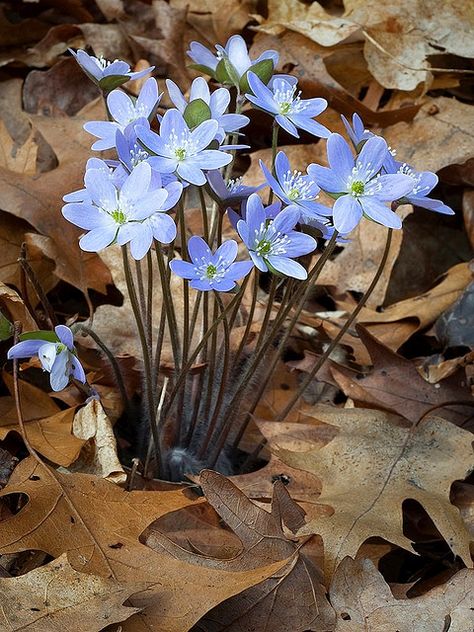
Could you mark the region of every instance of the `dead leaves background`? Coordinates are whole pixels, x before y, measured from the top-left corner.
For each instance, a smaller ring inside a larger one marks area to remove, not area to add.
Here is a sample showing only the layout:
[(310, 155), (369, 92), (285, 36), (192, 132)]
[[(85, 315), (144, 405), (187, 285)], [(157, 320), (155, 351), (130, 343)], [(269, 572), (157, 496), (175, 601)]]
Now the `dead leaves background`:
[[(126, 374), (130, 398), (140, 390), (128, 305), (112, 252), (102, 257), (79, 252), (76, 230), (58, 219), (62, 195), (81, 186), (82, 174), (78, 168), (91, 153), (82, 123), (102, 114), (96, 91), (66, 54), (67, 47), (86, 47), (109, 58), (123, 57), (138, 67), (155, 64), (160, 77), (171, 77), (184, 89), (194, 75), (185, 64), (186, 44), (195, 39), (211, 46), (242, 30), (255, 55), (268, 47), (281, 51), (281, 71), (294, 71), (306, 96), (323, 96), (330, 102), (323, 123), (343, 133), (339, 115), (357, 111), (374, 131), (381, 131), (400, 159), (439, 173), (439, 194), (458, 212), (453, 220), (405, 207), (404, 231), (396, 235), (384, 277), (359, 318), (361, 326), (349, 332), (289, 421), (275, 425), (271, 417), (336, 333), (372, 277), (384, 244), (380, 227), (365, 222), (329, 263), (292, 339), (286, 356), (241, 445), (249, 452), (265, 437), (262, 467), (228, 479), (209, 471), (193, 484), (178, 487), (136, 478), (134, 491), (125, 490), (126, 471), (119, 460), (112, 426), (123, 410), (107, 364), (87, 338), (80, 351), (104, 404), (82, 404), (82, 396), (70, 388), (53, 400), (39, 370), (26, 364), (21, 393), (28, 438), (43, 462), (25, 456), (14, 409), (11, 374), (5, 369), (0, 404), (0, 524), (0, 630), (98, 630), (200, 632), (268, 630), (279, 632), (384, 630), (472, 632), (473, 621), (473, 574), (469, 549), (473, 537), (472, 430), (472, 270), (468, 263), (474, 241), (472, 109), (474, 11), (471, 2), (364, 2), (353, 0), (323, 2), (232, 0), (69, 0), (59, 3), (0, 3), (0, 308), (3, 315), (31, 330), (46, 319), (35, 293), (22, 279), (16, 259), (24, 242), (28, 260), (62, 319), (96, 313), (96, 326), (110, 341)], [(268, 120), (252, 111), (249, 134), (258, 149), (238, 164), (249, 183), (255, 179), (257, 159), (268, 160)], [(295, 168), (324, 159), (324, 144), (304, 135), (300, 145), (281, 135)], [(121, 455), (133, 444), (133, 438), (118, 431)], [(197, 499), (198, 483), (207, 500)]]

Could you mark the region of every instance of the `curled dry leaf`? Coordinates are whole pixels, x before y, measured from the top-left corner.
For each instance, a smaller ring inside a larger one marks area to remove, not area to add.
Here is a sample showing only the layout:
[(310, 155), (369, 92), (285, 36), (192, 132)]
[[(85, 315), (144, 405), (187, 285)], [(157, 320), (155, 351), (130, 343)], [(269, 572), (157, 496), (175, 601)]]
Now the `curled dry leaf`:
[(10, 578), (0, 578), (0, 629), (11, 632), (30, 630), (37, 632), (60, 632), (73, 629), (77, 632), (98, 632), (108, 625), (124, 621), (139, 609), (124, 606), (123, 602), (134, 593), (144, 588), (138, 583), (119, 584), (116, 580), (77, 572), (68, 562), (67, 555), (63, 554), (57, 559), (44, 566), (18, 577)]
[(467, 566), (472, 566), (469, 550), (470, 537), (458, 510), (449, 502), (449, 493), (452, 482), (466, 477), (473, 470), (472, 434), (440, 418), (429, 418), (413, 428), (397, 425), (394, 419), (381, 411), (362, 409), (336, 409), (318, 405), (313, 413), (316, 418), (339, 428), (339, 434), (324, 447), (303, 452), (272, 448), (278, 458), (292, 467), (310, 472), (322, 480), (322, 491), (317, 502), (333, 507), (334, 513), (330, 516), (321, 516), (309, 522), (299, 531), (299, 535), (318, 534), (322, 536), (325, 550), (327, 578), (346, 555), (355, 556), (361, 544), (371, 536), (379, 536), (412, 552), (411, 542), (403, 535), (402, 504), (406, 498), (415, 499), (424, 507), (455, 555), (459, 555)]
[(455, 632), (467, 632), (474, 629), (474, 571), (466, 569), (460, 571), (444, 584), (434, 588), (422, 596), (409, 599), (395, 599), (387, 583), (371, 561), (366, 559), (354, 560), (347, 557), (341, 563), (337, 569), (330, 588), (330, 600), (337, 613), (336, 632), (366, 632), (370, 630), (381, 632), (444, 632), (448, 630)]
[(117, 456), (117, 446), (111, 423), (100, 402), (96, 400), (92, 400), (75, 414), (72, 426), (74, 436), (86, 442), (82, 449), (78, 461), (74, 464), (73, 471), (95, 475), (120, 485), (126, 481), (127, 476)]
[(43, 550), (56, 558), (66, 552), (73, 570), (114, 579), (122, 584), (139, 581), (146, 587), (129, 600), (130, 605), (144, 610), (125, 623), (122, 630), (129, 632), (186, 632), (209, 610), (222, 601), (268, 578), (285, 565), (287, 561), (235, 571), (231, 566), (219, 570), (205, 564), (197, 566), (192, 555), (180, 549), (177, 555), (170, 555), (165, 546), (155, 551), (141, 543), (138, 538), (151, 522), (172, 511), (176, 511), (194, 503), (181, 492), (128, 492), (110, 482), (91, 475), (62, 473), (48, 467), (29, 457), (19, 464), (0, 496), (16, 493), (27, 494), (28, 501), (18, 514), (0, 522), (0, 554), (35, 549)]

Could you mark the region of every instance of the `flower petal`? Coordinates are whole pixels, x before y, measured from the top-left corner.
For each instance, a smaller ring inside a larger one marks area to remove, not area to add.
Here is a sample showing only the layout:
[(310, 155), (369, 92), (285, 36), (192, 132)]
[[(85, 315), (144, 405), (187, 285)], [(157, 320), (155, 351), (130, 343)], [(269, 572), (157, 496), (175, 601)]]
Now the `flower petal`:
[(291, 259), (281, 256), (269, 256), (268, 259), (268, 263), (277, 271), (286, 276), (302, 280), (305, 280), (307, 277), (307, 272), (303, 266), (297, 262)]
[(120, 125), (125, 126), (136, 118), (136, 111), (133, 103), (129, 96), (121, 90), (115, 89), (107, 96), (107, 106), (114, 120), (118, 122)]
[(66, 350), (62, 350), (57, 356), (51, 368), (50, 377), (50, 384), (53, 391), (61, 391), (69, 384), (69, 352)]
[(360, 179), (366, 182), (380, 171), (389, 151), (386, 141), (382, 138), (377, 136), (371, 136), (365, 143), (356, 161), (356, 165)]
[(200, 265), (203, 261), (207, 262), (211, 261), (212, 257), (212, 253), (208, 245), (202, 237), (198, 236), (192, 236), (188, 242), (188, 251), (190, 256), (192, 260), (195, 264)]
[[(327, 143), (327, 152), (329, 165), (335, 176), (340, 181), (346, 182), (351, 173), (354, 166), (354, 158), (349, 146), (343, 137), (340, 134), (334, 133), (329, 136)], [(324, 189), (323, 185), (317, 180), (318, 184)], [(341, 191), (347, 190), (344, 188), (338, 190)]]
[(65, 345), (72, 351), (74, 347), (74, 337), (72, 332), (70, 328), (64, 325), (58, 325), (54, 328), (56, 334), (61, 342)]
[(362, 208), (360, 204), (356, 199), (349, 195), (345, 195), (337, 199), (333, 208), (333, 220), (335, 228), (341, 233), (346, 234), (350, 232), (355, 228), (362, 218), (363, 214)]
[(45, 344), (45, 340), (38, 340), (30, 339), (19, 342), (9, 349), (7, 356), (8, 359), (21, 358), (28, 358), (37, 355), (40, 348)]
[(196, 273), (195, 266), (189, 262), (184, 261), (177, 259), (173, 259), (169, 264), (171, 269), (174, 273), (182, 278), (187, 279), (192, 279), (196, 277)]
[(365, 216), (366, 215), (371, 219), (380, 224), (390, 228), (399, 229), (402, 227), (402, 219), (394, 212), (383, 204), (380, 200), (372, 197), (362, 197), (360, 200)]
[(334, 170), (322, 166), (317, 164), (310, 164), (307, 170), (312, 179), (325, 191), (332, 193), (339, 193), (347, 190), (347, 186), (346, 182), (341, 175)]

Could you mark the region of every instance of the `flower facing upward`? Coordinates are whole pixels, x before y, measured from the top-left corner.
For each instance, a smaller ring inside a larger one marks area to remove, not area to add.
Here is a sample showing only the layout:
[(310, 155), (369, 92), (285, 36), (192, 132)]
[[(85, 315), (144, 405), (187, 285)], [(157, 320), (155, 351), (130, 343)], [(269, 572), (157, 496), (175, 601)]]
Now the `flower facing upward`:
[(173, 272), (184, 279), (189, 279), (191, 287), (198, 290), (205, 291), (213, 290), (218, 291), (230, 291), (236, 286), (235, 282), (248, 274), (254, 265), (251, 261), (235, 262), (238, 251), (237, 243), (233, 240), (225, 241), (213, 254), (204, 240), (198, 236), (194, 236), (189, 239), (188, 248), (191, 262), (184, 261), (176, 259), (170, 262), (170, 266)]
[[(101, 170), (93, 169), (86, 172), (85, 180), (88, 197), (84, 202), (66, 204), (62, 210), (63, 215), (69, 221), (89, 232), (80, 239), (80, 247), (87, 252), (96, 252), (108, 246), (115, 241), (121, 246), (131, 241), (131, 255), (136, 259), (142, 259), (151, 245), (150, 230), (139, 228), (145, 220), (153, 226), (156, 222), (160, 228), (156, 230), (155, 238), (164, 243), (170, 243), (176, 235), (175, 222), (164, 212), (176, 204), (183, 187), (178, 183), (172, 183), (166, 188), (152, 186), (152, 170), (146, 162), (141, 162), (126, 178), (121, 188), (117, 188)], [(156, 213), (157, 217), (151, 219)]]
[(204, 121), (191, 132), (180, 111), (172, 109), (166, 112), (162, 118), (159, 135), (144, 126), (137, 125), (136, 130), (139, 140), (150, 153), (155, 154), (148, 161), (153, 168), (162, 173), (175, 173), (184, 180), (192, 184), (203, 185), (206, 181), (204, 171), (220, 168), (232, 162), (232, 155), (218, 150), (206, 149), (215, 137), (218, 129), (218, 123), (213, 120)]
[(303, 221), (307, 219), (321, 219), (321, 216), (331, 216), (333, 210), (315, 201), (321, 189), (309, 175), (304, 175), (300, 172), (291, 170), (288, 158), (284, 152), (280, 151), (276, 156), (275, 165), (275, 176), (273, 176), (262, 161), (260, 161), (261, 168), (264, 173), (267, 182), (277, 196), (287, 205), (294, 205), (300, 210)]
[[(38, 356), (43, 369), (49, 372), (51, 388), (55, 391), (60, 391), (66, 387), (71, 376), (84, 384), (86, 380), (84, 370), (76, 355), (72, 331), (64, 325), (57, 325), (54, 332), (47, 332), (47, 336), (35, 338), (33, 333), (28, 335), (28, 337), (15, 345), (8, 351), (8, 359), (29, 358), (33, 356)], [(40, 334), (44, 334), (45, 332), (36, 332)]]
[(149, 67), (141, 71), (135, 72), (131, 72), (129, 64), (121, 60), (108, 61), (101, 56), (97, 57), (88, 54), (82, 50), (73, 51), (72, 49), (68, 49), (75, 58), (78, 64), (91, 80), (104, 90), (109, 91), (130, 80), (138, 79), (153, 71), (155, 66)]
[(300, 218), (300, 211), (294, 207), (288, 207), (278, 213), (273, 220), (268, 220), (262, 201), (256, 193), (249, 197), (246, 207), (246, 218), (238, 221), (237, 228), (240, 236), (244, 242), (255, 265), (259, 270), (277, 272), (287, 276), (303, 280), (307, 278), (307, 273), (304, 267), (292, 258), (310, 253), (316, 249), (318, 243), (310, 236), (293, 230)]
[(297, 92), (297, 84), (282, 77), (273, 79), (270, 90), (254, 73), (248, 72), (248, 82), (253, 94), (246, 94), (246, 98), (259, 108), (273, 115), (277, 123), (291, 135), (299, 137), (297, 128), (302, 129), (318, 137), (327, 138), (331, 132), (325, 127), (312, 119), (327, 108), (327, 100), (320, 98), (315, 98), (303, 100)]
[(403, 174), (387, 175), (379, 175), (388, 153), (387, 143), (381, 138), (374, 136), (367, 140), (358, 156), (354, 157), (347, 142), (338, 134), (332, 133), (327, 142), (327, 149), (329, 168), (314, 164), (308, 166), (308, 172), (323, 190), (337, 197), (333, 209), (333, 222), (336, 229), (345, 235), (353, 230), (364, 215), (376, 222), (392, 228), (401, 228), (401, 219), (384, 203), (399, 200), (412, 189), (412, 183), (409, 177)]
[(114, 121), (92, 121), (85, 124), (84, 129), (91, 134), (99, 138), (91, 147), (95, 150), (104, 150), (109, 149), (115, 146), (116, 134), (117, 130), (124, 132), (128, 127), (141, 119), (151, 119), (155, 112), (161, 97), (158, 92), (158, 84), (154, 78), (149, 78), (144, 84), (140, 91), (138, 98), (134, 101), (121, 90), (114, 90), (107, 96), (107, 107)]

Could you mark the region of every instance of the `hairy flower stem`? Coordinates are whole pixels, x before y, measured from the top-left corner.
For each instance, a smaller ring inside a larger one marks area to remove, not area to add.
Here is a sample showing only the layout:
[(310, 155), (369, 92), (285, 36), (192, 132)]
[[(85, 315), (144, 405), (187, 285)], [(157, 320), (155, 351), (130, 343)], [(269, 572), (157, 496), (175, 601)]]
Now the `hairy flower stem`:
[(147, 337), (150, 348), (152, 347), (152, 340), (153, 336), (152, 332), (153, 324), (153, 266), (151, 250), (148, 250), (147, 255), (147, 292), (146, 315), (146, 325)]
[[(183, 336), (182, 353), (183, 363), (186, 362), (190, 343), (190, 327), (189, 294), (189, 283), (185, 280), (183, 280)], [(183, 199), (181, 199), (178, 205), (178, 218), (181, 242), (181, 256), (184, 261), (188, 261), (189, 257), (188, 255), (187, 244), (185, 214)]]
[[(24, 242), (21, 247), (18, 262), (21, 267), (22, 275), (26, 276), (34, 289), (42, 305), (50, 327), (53, 329), (57, 322), (54, 311), (45, 292), (34, 271), (27, 260), (27, 247)], [(28, 294), (25, 287), (23, 298), (26, 304), (28, 301)], [(34, 314), (34, 309), (30, 310), (33, 316)]]
[(136, 323), (142, 351), (144, 367), (144, 397), (147, 407), (147, 416), (154, 444), (156, 463), (156, 467), (159, 468), (161, 464), (160, 443), (158, 430), (156, 422), (156, 408), (155, 403), (152, 364), (152, 359), (147, 342), (145, 327), (140, 310), (140, 306), (136, 291), (128, 257), (127, 246), (122, 246), (123, 263), (128, 293)]
[(163, 253), (161, 248), (161, 244), (155, 240), (155, 250), (162, 288), (164, 306), (166, 311), (171, 342), (176, 372), (178, 371), (181, 365), (181, 356), (180, 343), (175, 312), (169, 285), (170, 271), (166, 266)]
[(110, 364), (114, 374), (115, 380), (119, 389), (125, 408), (129, 407), (130, 404), (126, 390), (125, 385), (120, 367), (113, 353), (97, 334), (88, 326), (82, 323), (75, 323), (70, 328), (74, 334), (82, 332), (83, 334), (91, 337), (107, 358)]
[(389, 254), (391, 244), (393, 229), (389, 228), (388, 230), (385, 248), (378, 268), (370, 285), (364, 294), (356, 307), (331, 343), (312, 369), (307, 375), (301, 384), (298, 390), (291, 399), (286, 406), (278, 415), (275, 420), (280, 421), (285, 419), (311, 382), (317, 374), (353, 323), (371, 295), (375, 288), (384, 270)]
[[(271, 167), (271, 172), (274, 176), (275, 172), (275, 163), (278, 145), (279, 125), (274, 120), (272, 130), (272, 144), (271, 148), (272, 152)], [(273, 191), (270, 187), (270, 190), (268, 200), (268, 204), (271, 204), (273, 199)]]
[[(208, 418), (212, 400), (214, 377), (216, 363), (217, 345), (217, 338), (218, 328), (215, 328), (212, 335), (208, 362), (207, 375), (207, 383), (205, 391), (205, 398), (203, 414), (204, 418)], [(215, 292), (214, 294), (214, 306), (212, 320), (215, 321), (218, 314), (218, 305)]]

